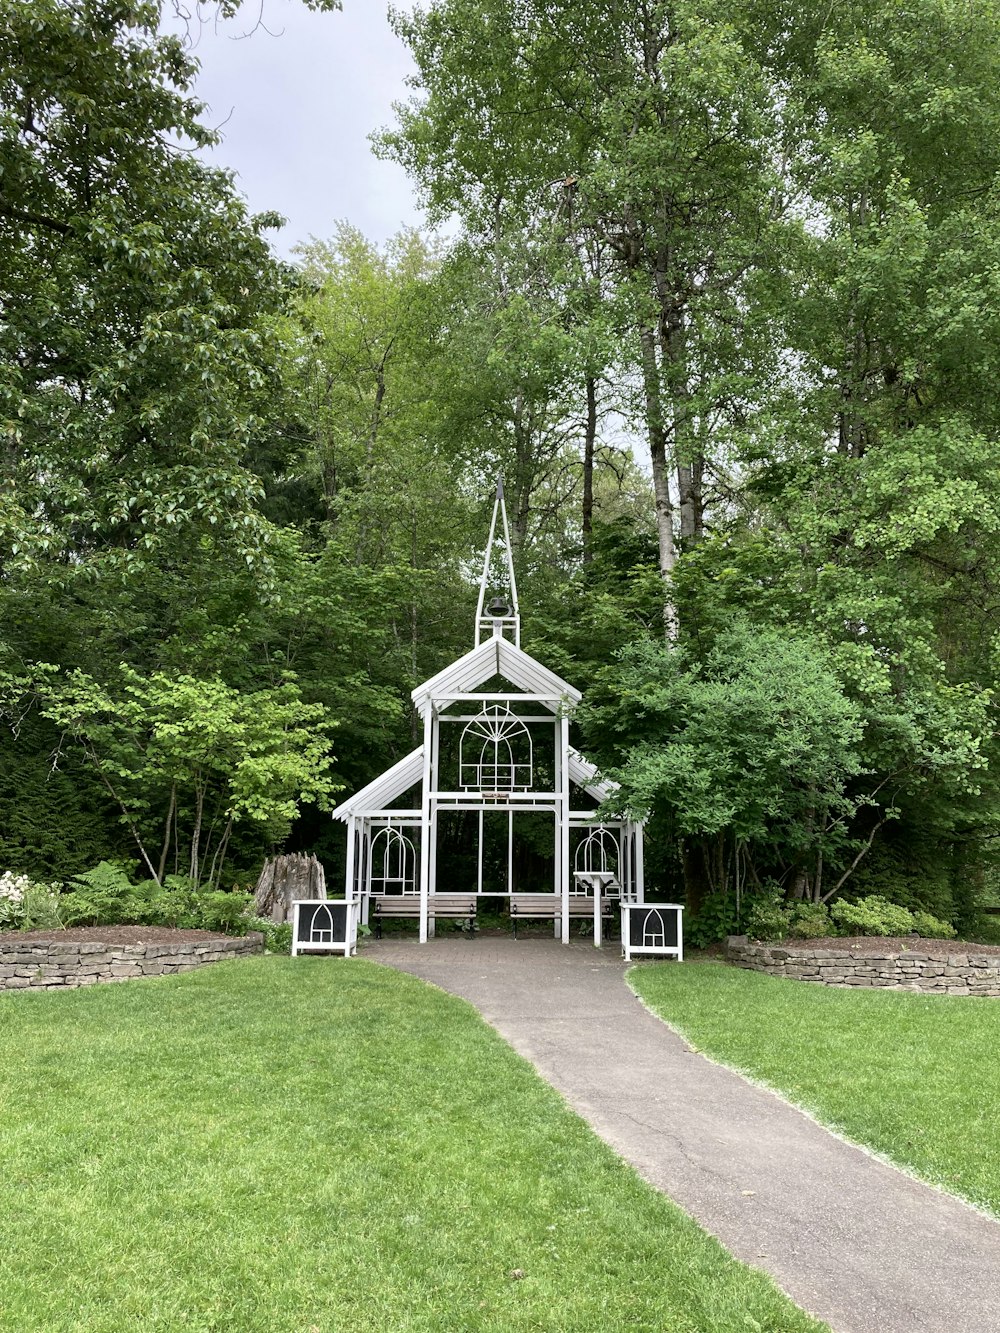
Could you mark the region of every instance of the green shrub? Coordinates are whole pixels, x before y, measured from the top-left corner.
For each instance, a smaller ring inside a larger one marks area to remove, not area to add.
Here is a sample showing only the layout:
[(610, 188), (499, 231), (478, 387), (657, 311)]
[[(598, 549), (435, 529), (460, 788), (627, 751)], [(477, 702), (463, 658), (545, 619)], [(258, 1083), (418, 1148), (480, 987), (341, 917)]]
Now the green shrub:
[(75, 877), (73, 890), (63, 897), (65, 918), (69, 923), (96, 925), (134, 924), (209, 930), (240, 935), (247, 931), (246, 912), (251, 902), (250, 894), (237, 890), (229, 892), (195, 890), (186, 876), (167, 875), (161, 885), (150, 879), (134, 885), (123, 866), (102, 861), (93, 869)]
[(144, 921), (145, 905), (122, 865), (102, 860), (97, 866), (74, 877), (72, 889), (63, 898), (63, 914), (67, 924), (96, 925), (132, 924)]
[(982, 913), (974, 917), (971, 928), (964, 937), (974, 941), (994, 945), (1000, 945), (1000, 916)]
[(27, 876), (5, 872), (0, 878), (0, 929), (14, 929), (23, 931), (39, 929), (59, 929), (63, 923), (60, 908), (59, 886), (55, 884), (44, 884), (33, 881)]
[(927, 912), (916, 910), (913, 914), (913, 927), (922, 938), (952, 939), (956, 937), (957, 932), (953, 926)]
[(914, 929), (914, 917), (907, 909), (892, 903), (878, 895), (869, 895), (853, 903), (842, 901), (833, 905), (831, 912), (832, 919), (849, 934), (895, 937), (911, 933)]
[(262, 932), (264, 939), (264, 949), (266, 953), (287, 955), (291, 953), (292, 939), (292, 926), (290, 922), (276, 923), (267, 918), (249, 916), (245, 918), (249, 930)]
[(789, 938), (798, 939), (808, 939), (828, 937), (835, 934), (835, 928), (831, 920), (829, 910), (825, 904), (799, 901), (791, 904), (788, 913), (789, 923), (787, 933)]
[(61, 912), (61, 898), (56, 885), (45, 885), (32, 883), (25, 893), (23, 903), (24, 912), (21, 926), (21, 930), (52, 930), (61, 928), (64, 924)]
[(747, 902), (743, 917), (743, 925), (746, 934), (755, 939), (770, 941), (781, 941), (786, 937), (791, 923), (780, 889), (773, 888), (756, 895)]
[(690, 947), (697, 949), (703, 948), (735, 932), (737, 924), (734, 899), (720, 894), (713, 894), (706, 898), (698, 912), (684, 927), (685, 940)]
[(836, 933), (828, 908), (823, 904), (800, 900), (785, 901), (780, 889), (774, 888), (752, 898), (745, 915), (745, 932), (757, 940), (780, 941), (786, 939), (807, 939), (827, 937)]
[(0, 929), (14, 929), (19, 928), (23, 915), (23, 899), (25, 891), (30, 882), (27, 876), (16, 876), (11, 872), (5, 872), (0, 878)]
[(252, 904), (252, 895), (237, 889), (230, 891), (215, 891), (198, 895), (197, 916), (199, 928), (230, 934), (245, 934), (249, 928), (247, 921), (247, 910)]

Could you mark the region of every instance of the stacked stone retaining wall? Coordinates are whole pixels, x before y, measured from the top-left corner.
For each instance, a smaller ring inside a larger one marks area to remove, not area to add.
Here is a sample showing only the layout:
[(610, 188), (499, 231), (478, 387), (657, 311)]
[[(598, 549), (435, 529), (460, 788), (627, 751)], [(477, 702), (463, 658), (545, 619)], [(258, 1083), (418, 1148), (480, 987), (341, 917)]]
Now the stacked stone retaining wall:
[(119, 944), (36, 940), (19, 942), (16, 935), (0, 940), (0, 990), (76, 987), (141, 977), (170, 975), (217, 962), (261, 952), (264, 938), (257, 932), (245, 936), (175, 943)]
[(904, 952), (860, 952), (853, 954), (824, 947), (822, 943), (790, 946), (752, 943), (744, 937), (729, 937), (726, 949), (727, 960), (739, 966), (778, 976), (828, 985), (860, 987), (875, 987), (953, 995), (1000, 996), (1000, 953), (985, 953), (970, 949), (969, 953), (935, 952), (932, 943)]

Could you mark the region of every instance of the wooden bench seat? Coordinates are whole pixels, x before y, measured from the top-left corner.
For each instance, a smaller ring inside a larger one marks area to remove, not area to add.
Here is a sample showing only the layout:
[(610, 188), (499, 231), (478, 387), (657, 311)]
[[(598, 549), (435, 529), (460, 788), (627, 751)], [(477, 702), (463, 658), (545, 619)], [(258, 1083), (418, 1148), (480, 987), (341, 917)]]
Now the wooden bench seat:
[[(428, 910), (429, 920), (438, 917), (453, 919), (468, 919), (470, 932), (474, 932), (477, 907), (477, 895), (473, 893), (434, 893), (428, 897)], [(420, 919), (420, 894), (395, 895), (387, 894), (372, 894), (371, 902), (374, 907), (376, 938), (381, 938), (381, 921), (388, 918)]]
[[(562, 917), (562, 903), (560, 895), (553, 893), (513, 893), (509, 900), (513, 937), (517, 938), (517, 920), (556, 920)], [(571, 894), (568, 899), (569, 918), (594, 918), (595, 898), (589, 895)], [(602, 898), (601, 906), (602, 916), (611, 916), (614, 904)]]

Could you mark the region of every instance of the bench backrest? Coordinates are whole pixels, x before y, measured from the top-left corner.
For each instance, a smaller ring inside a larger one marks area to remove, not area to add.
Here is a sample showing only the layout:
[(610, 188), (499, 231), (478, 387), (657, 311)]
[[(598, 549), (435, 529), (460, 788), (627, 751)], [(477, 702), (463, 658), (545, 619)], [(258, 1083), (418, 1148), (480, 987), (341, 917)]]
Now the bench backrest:
[[(458, 894), (450, 893), (437, 893), (429, 895), (428, 900), (429, 912), (432, 916), (436, 910), (456, 910), (466, 914), (475, 913), (477, 905), (477, 895), (473, 893)], [(389, 911), (402, 915), (420, 915), (420, 894), (388, 895), (372, 894), (371, 900), (381, 912)]]
[[(554, 917), (561, 915), (562, 909), (561, 897), (553, 893), (527, 894), (514, 893), (510, 897), (511, 914), (523, 913), (542, 914), (550, 913)], [(595, 902), (594, 896), (578, 895), (569, 895), (568, 902), (569, 915), (593, 915)], [(602, 908), (606, 905), (602, 901)]]

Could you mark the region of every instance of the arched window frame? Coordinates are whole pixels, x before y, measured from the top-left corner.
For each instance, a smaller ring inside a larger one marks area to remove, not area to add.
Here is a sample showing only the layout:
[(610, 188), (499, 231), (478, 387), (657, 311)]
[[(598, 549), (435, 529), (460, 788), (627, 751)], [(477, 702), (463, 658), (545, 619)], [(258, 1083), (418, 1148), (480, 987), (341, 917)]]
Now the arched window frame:
[(310, 923), (309, 943), (317, 945), (334, 943), (334, 921), (331, 909), (323, 903), (313, 913)]
[[(533, 784), (533, 744), (530, 732), (524, 722), (507, 707), (495, 705), (483, 708), (480, 715), (467, 724), (462, 731), (459, 748), (459, 784), (464, 791), (530, 791)], [(522, 755), (526, 744), (527, 760), (515, 756), (514, 745), (520, 745)], [(470, 760), (467, 756), (470, 748), (476, 757)]]
[[(611, 830), (602, 825), (594, 829), (577, 844), (574, 860), (574, 868), (576, 872), (609, 871), (617, 872), (620, 859), (620, 851), (619, 840)], [(596, 860), (600, 863), (595, 864), (595, 850), (597, 854)], [(613, 864), (608, 863), (613, 859)]]
[(657, 908), (647, 912), (644, 922), (642, 946), (645, 949), (664, 949), (666, 945), (666, 927), (664, 919), (661, 913)]
[(370, 891), (377, 894), (396, 893), (403, 895), (412, 895), (418, 892), (415, 873), (416, 861), (415, 848), (411, 839), (392, 825), (379, 830), (371, 839), (369, 858), (370, 873), (369, 878)]

